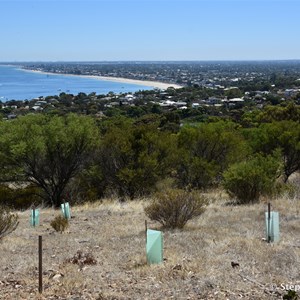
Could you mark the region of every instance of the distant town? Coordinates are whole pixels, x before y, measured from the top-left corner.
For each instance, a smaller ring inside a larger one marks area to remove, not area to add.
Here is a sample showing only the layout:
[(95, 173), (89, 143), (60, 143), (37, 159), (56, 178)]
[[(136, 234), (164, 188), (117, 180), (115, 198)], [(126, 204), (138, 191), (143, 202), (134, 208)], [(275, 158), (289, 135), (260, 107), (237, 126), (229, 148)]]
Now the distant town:
[(78, 95), (69, 94), (62, 92), (57, 95), (41, 96), (37, 98), (23, 101), (17, 100), (11, 100), (1, 104), (0, 112), (4, 119), (11, 119), (30, 112), (61, 113), (73, 112), (103, 117), (118, 114), (123, 114), (133, 117), (139, 117), (144, 114), (171, 111), (177, 111), (182, 119), (200, 119), (209, 116), (223, 116), (239, 110), (244, 112), (262, 108), (267, 105), (277, 105), (292, 101), (296, 104), (300, 104), (300, 60), (293, 61), (243, 61), (197, 62), (99, 62), (19, 63), (24, 69), (61, 74), (69, 74), (85, 76), (94, 76), (117, 77), (138, 80), (154, 81), (180, 85), (179, 89), (169, 88), (164, 90), (156, 89), (131, 93), (122, 93), (116, 94), (112, 92), (105, 95), (79, 93)]

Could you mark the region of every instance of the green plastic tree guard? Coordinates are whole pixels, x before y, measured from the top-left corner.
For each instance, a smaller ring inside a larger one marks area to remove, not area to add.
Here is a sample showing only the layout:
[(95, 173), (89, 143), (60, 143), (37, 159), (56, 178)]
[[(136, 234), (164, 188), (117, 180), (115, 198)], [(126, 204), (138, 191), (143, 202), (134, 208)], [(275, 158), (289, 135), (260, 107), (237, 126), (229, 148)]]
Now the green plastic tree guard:
[(32, 209), (31, 212), (30, 221), (30, 225), (34, 227), (39, 225), (39, 210), (37, 209)]
[(147, 256), (147, 263), (150, 264), (157, 264), (162, 262), (163, 260), (163, 239), (162, 232), (160, 231), (152, 230), (148, 229), (147, 232), (146, 252)]
[(69, 203), (67, 202), (63, 203), (61, 205), (62, 212), (64, 216), (66, 219), (70, 219), (71, 218), (70, 211)]
[(278, 242), (279, 240), (279, 213), (274, 211), (273, 211), (271, 212), (270, 213), (270, 218), (269, 220), (268, 213), (269, 212), (265, 212), (266, 234), (266, 237), (267, 241), (274, 242)]

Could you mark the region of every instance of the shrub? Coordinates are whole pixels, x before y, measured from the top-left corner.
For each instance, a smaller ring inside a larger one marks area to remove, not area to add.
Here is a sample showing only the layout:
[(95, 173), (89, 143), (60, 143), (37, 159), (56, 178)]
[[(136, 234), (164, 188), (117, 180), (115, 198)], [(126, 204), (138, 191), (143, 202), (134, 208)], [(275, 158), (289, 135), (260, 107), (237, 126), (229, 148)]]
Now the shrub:
[(18, 216), (15, 214), (11, 214), (6, 208), (2, 207), (0, 207), (0, 240), (5, 236), (9, 234), (14, 231), (17, 227), (19, 223), (18, 220)]
[(162, 193), (157, 193), (154, 199), (150, 205), (145, 208), (145, 212), (148, 217), (152, 220), (157, 221), (167, 228), (183, 228), (188, 221), (193, 218), (200, 215), (204, 212), (204, 206), (207, 202), (194, 192), (189, 192), (177, 189), (172, 190), (168, 190)]
[(258, 201), (261, 195), (271, 195), (276, 185), (276, 179), (280, 174), (280, 163), (277, 157), (270, 156), (264, 157), (260, 155), (256, 155), (256, 156), (246, 161), (232, 165), (224, 174), (223, 185), (227, 192), (238, 200), (240, 204), (244, 204)]
[[(97, 172), (100, 176), (102, 180), (101, 184), (106, 190), (105, 192), (112, 191), (122, 197), (129, 197), (132, 199), (143, 195), (147, 195), (153, 192), (158, 181), (164, 178), (171, 170), (172, 159), (175, 145), (175, 136), (157, 129), (158, 124), (141, 124), (137, 125), (122, 121), (119, 125), (111, 123), (103, 136), (99, 152), (97, 156), (99, 168)], [(100, 184), (96, 181), (96, 185)]]
[(179, 188), (189, 186), (195, 189), (204, 189), (214, 185), (215, 179), (219, 171), (219, 166), (215, 163), (206, 161), (206, 160), (200, 157), (192, 157), (187, 160), (183, 158), (178, 165), (177, 174), (177, 184)]
[(241, 161), (245, 156), (248, 151), (244, 140), (235, 124), (231, 122), (220, 121), (220, 122), (205, 123), (194, 126), (184, 126), (180, 131), (178, 135), (178, 162), (176, 165), (176, 170), (177, 184), (179, 188), (184, 188), (188, 186), (194, 189), (206, 189), (219, 183), (221, 173), (233, 162)]
[(69, 225), (68, 219), (60, 215), (57, 216), (53, 219), (50, 224), (56, 231), (61, 233), (67, 229)]
[(288, 290), (284, 296), (283, 297), (284, 300), (297, 300), (298, 298), (298, 296), (295, 290)]
[(16, 209), (26, 209), (30, 207), (33, 203), (36, 206), (40, 204), (42, 204), (43, 199), (39, 196), (41, 194), (41, 190), (37, 187), (33, 185), (29, 185), (28, 187), (16, 189), (12, 191), (13, 200), (11, 205)]
[(0, 187), (0, 197), (1, 201), (0, 205), (9, 206), (12, 202), (12, 195), (13, 191), (8, 186), (1, 184)]
[(4, 205), (10, 208), (17, 209), (26, 209), (30, 207), (33, 203), (36, 205), (42, 203), (42, 199), (39, 195), (40, 193), (40, 189), (32, 185), (29, 185), (25, 187), (20, 187), (10, 188), (10, 187), (3, 184), (1, 185), (0, 186), (0, 197), (1, 201), (0, 205)]

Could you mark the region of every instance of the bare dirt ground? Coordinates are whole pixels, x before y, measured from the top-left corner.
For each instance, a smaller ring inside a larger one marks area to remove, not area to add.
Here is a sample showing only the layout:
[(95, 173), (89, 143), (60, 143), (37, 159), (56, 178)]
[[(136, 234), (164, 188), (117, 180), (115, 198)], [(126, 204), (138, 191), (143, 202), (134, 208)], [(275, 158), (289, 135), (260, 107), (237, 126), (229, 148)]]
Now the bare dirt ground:
[[(68, 231), (61, 233), (56, 233), (49, 223), (61, 212), (50, 209), (41, 209), (40, 227), (34, 228), (29, 226), (29, 211), (19, 212), (20, 223), (16, 231), (3, 239), (0, 243), (0, 299), (136, 299), (262, 299), (282, 299), (286, 285), (300, 285), (300, 200), (296, 197), (283, 197), (271, 201), (273, 209), (280, 213), (280, 228), (281, 234), (279, 243), (266, 244), (264, 213), (267, 207), (266, 202), (247, 206), (233, 206), (222, 192), (207, 195), (210, 203), (202, 216), (189, 222), (183, 230), (164, 231), (164, 263), (157, 265), (147, 265), (145, 255), (145, 233), (144, 222), (146, 218), (143, 209), (148, 200), (121, 203), (108, 201), (71, 208), (72, 217)], [(43, 235), (43, 294), (38, 294), (38, 235)], [(73, 258), (79, 249), (85, 255), (92, 255), (98, 262), (94, 265), (78, 265), (66, 260)], [(160, 229), (159, 224), (148, 220), (149, 228)], [(239, 266), (232, 268), (231, 262), (239, 263)]]

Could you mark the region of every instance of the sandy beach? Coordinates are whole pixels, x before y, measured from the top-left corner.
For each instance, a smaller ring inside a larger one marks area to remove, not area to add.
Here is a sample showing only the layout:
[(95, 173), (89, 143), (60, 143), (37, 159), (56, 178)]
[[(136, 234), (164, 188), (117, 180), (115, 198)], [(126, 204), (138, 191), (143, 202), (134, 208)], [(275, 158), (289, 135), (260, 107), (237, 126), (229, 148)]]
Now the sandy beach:
[(182, 86), (175, 84), (158, 82), (154, 81), (150, 81), (138, 80), (124, 78), (118, 77), (113, 77), (95, 76), (82, 76), (84, 77), (93, 78), (97, 79), (102, 80), (117, 82), (129, 84), (134, 84), (138, 85), (149, 86), (155, 88), (162, 89), (166, 89), (169, 87), (176, 88), (174, 89), (182, 88)]
[(30, 72), (34, 72), (42, 74), (57, 75), (70, 76), (74, 76), (99, 80), (104, 81), (118, 82), (128, 84), (133, 84), (138, 85), (147, 86), (164, 90), (170, 87), (175, 88), (175, 89), (182, 88), (182, 86), (175, 84), (152, 81), (130, 79), (119, 77), (110, 77), (91, 75), (83, 75), (65, 74), (57, 73), (45, 72), (37, 70), (21, 69), (21, 70)]

